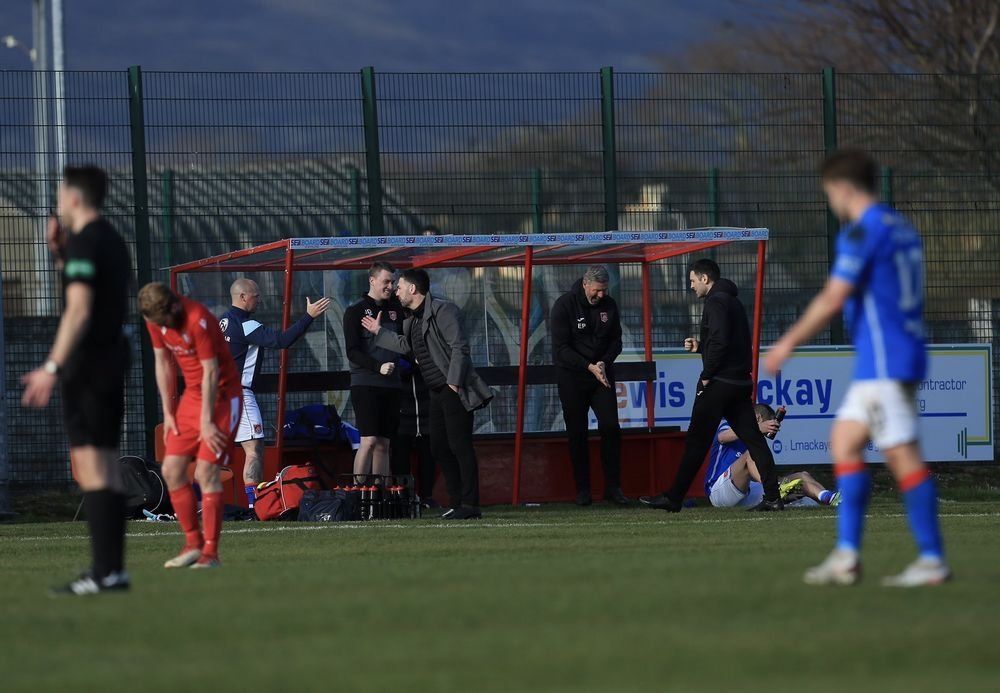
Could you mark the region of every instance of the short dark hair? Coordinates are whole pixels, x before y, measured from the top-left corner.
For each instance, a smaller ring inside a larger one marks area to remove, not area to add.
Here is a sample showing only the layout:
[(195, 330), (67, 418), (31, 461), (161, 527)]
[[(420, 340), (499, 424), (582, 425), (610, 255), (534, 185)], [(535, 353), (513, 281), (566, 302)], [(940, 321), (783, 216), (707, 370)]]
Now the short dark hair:
[(434, 236), (441, 235), (439, 228), (434, 225), (428, 224), (421, 227), (420, 230), (421, 235), (432, 235)]
[(776, 413), (774, 409), (768, 405), (763, 403), (757, 403), (755, 406), (755, 413), (764, 421), (768, 421), (776, 418)]
[(838, 150), (828, 155), (819, 168), (822, 181), (845, 181), (870, 194), (876, 194), (878, 187), (878, 180), (879, 168), (877, 162), (866, 152), (860, 149), (849, 148)]
[(382, 261), (375, 261), (370, 267), (368, 274), (370, 278), (376, 277), (382, 271), (387, 271), (391, 274), (395, 274), (395, 268), (390, 263)]
[(709, 277), (710, 281), (714, 282), (718, 281), (721, 275), (720, 269), (717, 263), (710, 259), (706, 258), (702, 258), (692, 263), (689, 267), (689, 272), (693, 272), (697, 275), (705, 275)]
[(65, 185), (80, 191), (85, 203), (94, 209), (101, 209), (107, 192), (108, 180), (106, 173), (99, 167), (90, 165), (82, 166), (66, 166), (63, 171), (63, 180)]
[(400, 276), (400, 279), (404, 279), (409, 283), (413, 284), (419, 294), (424, 295), (429, 294), (430, 280), (428, 273), (424, 270), (419, 268), (411, 268), (403, 271)]

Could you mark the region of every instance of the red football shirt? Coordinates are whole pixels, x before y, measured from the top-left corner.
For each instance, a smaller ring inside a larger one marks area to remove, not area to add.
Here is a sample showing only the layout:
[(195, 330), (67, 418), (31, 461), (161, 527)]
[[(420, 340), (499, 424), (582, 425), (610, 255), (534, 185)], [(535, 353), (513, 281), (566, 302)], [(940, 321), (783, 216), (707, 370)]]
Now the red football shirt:
[(201, 361), (216, 357), (219, 367), (219, 378), (218, 391), (219, 395), (238, 396), (241, 391), (239, 378), (228, 345), (225, 341), (216, 319), (208, 309), (200, 303), (183, 297), (179, 297), (185, 312), (185, 325), (179, 330), (156, 325), (147, 321), (146, 325), (153, 347), (160, 349), (169, 349), (173, 354), (182, 372), (187, 389), (193, 396), (200, 397), (203, 372)]

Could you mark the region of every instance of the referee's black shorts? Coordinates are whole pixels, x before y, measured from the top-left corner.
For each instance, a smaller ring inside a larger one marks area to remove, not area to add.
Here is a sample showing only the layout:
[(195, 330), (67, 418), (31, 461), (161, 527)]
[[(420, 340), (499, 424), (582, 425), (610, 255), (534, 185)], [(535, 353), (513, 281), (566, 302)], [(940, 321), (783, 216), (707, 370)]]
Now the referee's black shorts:
[(61, 378), (61, 387), (65, 427), (71, 448), (90, 446), (106, 448), (119, 448), (124, 410), (125, 380), (131, 362), (129, 342), (123, 337), (121, 342), (111, 347), (80, 350), (72, 356), (63, 367)]
[(396, 436), (399, 427), (401, 402), (401, 392), (399, 388), (368, 386), (351, 386), (351, 396), (355, 414), (355, 424), (362, 437), (377, 437), (392, 438)]

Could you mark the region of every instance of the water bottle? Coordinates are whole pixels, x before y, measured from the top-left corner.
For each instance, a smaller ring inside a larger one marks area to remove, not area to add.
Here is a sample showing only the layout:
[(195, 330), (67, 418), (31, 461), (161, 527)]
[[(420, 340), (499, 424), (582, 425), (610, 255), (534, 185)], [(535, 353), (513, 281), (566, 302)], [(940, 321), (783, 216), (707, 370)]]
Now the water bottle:
[[(781, 423), (784, 418), (786, 414), (786, 409), (784, 405), (779, 406), (775, 413), (775, 421)], [(769, 439), (773, 439), (777, 436), (777, 431), (772, 431), (766, 434)]]

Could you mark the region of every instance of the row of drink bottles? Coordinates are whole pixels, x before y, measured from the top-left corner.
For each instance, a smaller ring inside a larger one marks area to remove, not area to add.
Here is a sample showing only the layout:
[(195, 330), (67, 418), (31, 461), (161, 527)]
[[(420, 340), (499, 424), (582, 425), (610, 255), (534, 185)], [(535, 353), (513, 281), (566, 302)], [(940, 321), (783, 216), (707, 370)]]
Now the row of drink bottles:
[(418, 519), (422, 516), (419, 497), (411, 489), (408, 484), (394, 477), (369, 477), (359, 483), (353, 479), (335, 486), (332, 491), (342, 491), (352, 496), (357, 493), (359, 515), (361, 520)]

